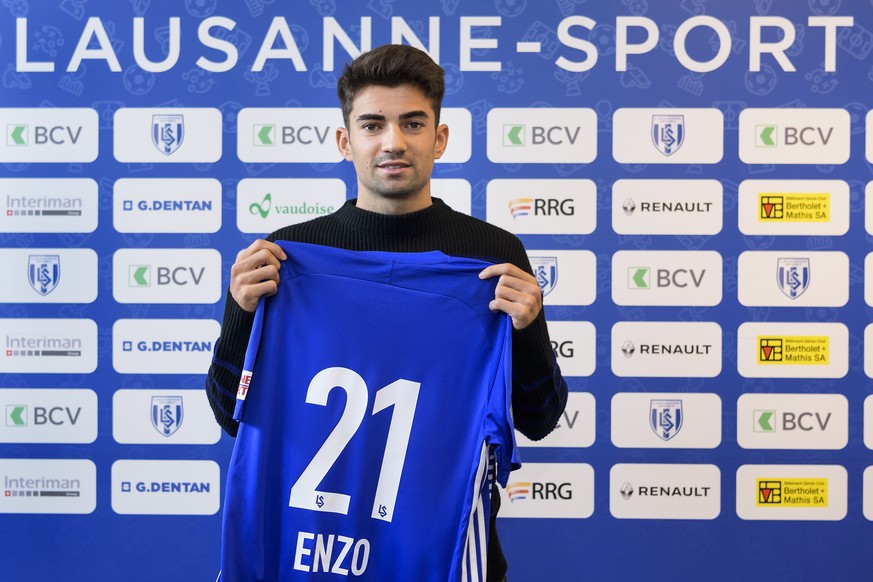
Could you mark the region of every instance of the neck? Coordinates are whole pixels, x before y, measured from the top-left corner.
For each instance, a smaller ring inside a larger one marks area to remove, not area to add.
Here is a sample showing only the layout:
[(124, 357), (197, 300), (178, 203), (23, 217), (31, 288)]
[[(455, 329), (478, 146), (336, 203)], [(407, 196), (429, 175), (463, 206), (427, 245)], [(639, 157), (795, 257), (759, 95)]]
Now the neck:
[(372, 195), (359, 186), (359, 194), (356, 206), (361, 209), (376, 213), (388, 215), (399, 215), (412, 213), (426, 208), (432, 205), (432, 201), (429, 190), (424, 190), (412, 196), (404, 197), (389, 197)]

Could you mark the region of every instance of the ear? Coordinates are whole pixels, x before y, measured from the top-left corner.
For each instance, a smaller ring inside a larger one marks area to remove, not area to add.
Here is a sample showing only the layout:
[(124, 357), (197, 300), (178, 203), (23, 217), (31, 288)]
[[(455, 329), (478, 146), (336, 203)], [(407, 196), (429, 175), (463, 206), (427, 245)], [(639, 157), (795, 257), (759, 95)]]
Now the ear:
[(348, 129), (344, 127), (339, 127), (336, 131), (336, 141), (338, 149), (345, 160), (349, 161), (353, 161), (353, 157), (351, 149), (351, 145), (349, 136)]
[(439, 159), (444, 153), (447, 147), (449, 134), (449, 129), (447, 125), (442, 124), (437, 127), (436, 132), (434, 148), (434, 158)]

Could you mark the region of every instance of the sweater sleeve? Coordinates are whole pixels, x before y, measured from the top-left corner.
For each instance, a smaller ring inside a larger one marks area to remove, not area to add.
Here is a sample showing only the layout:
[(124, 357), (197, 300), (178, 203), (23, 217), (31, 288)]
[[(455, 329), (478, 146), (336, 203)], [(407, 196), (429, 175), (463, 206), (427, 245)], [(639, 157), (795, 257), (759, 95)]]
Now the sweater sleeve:
[(239, 422), (232, 419), (237, 391), (249, 336), (253, 325), (254, 315), (243, 310), (228, 292), (226, 298), (224, 315), (220, 334), (213, 353), (213, 357), (206, 379), (206, 389), (208, 400), (216, 420), (228, 435), (236, 437)]

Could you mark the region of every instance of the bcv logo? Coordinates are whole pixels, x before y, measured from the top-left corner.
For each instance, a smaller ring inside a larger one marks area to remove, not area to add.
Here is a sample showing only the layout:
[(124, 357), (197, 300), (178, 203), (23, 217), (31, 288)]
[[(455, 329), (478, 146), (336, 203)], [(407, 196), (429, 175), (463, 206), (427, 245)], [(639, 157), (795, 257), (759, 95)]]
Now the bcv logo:
[(157, 249), (153, 250), (121, 249), (113, 256), (113, 294), (117, 302), (126, 303), (214, 303), (220, 298), (220, 280), (221, 258), (219, 253), (213, 249)]

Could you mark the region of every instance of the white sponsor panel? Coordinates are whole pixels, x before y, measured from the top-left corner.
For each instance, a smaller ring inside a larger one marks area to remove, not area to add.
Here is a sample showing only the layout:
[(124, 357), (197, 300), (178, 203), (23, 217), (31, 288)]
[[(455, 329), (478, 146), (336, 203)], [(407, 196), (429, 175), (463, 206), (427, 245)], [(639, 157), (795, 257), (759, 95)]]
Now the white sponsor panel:
[(715, 377), (721, 372), (722, 350), (722, 329), (716, 322), (678, 322), (656, 321), (652, 322), (618, 322), (613, 326), (611, 334), (611, 368), (616, 377)]
[(738, 225), (741, 232), (747, 235), (770, 236), (839, 236), (848, 232), (850, 211), (850, 192), (848, 183), (841, 180), (743, 180), (738, 188)]
[(621, 519), (683, 519), (706, 520), (716, 519), (720, 512), (721, 486), (721, 471), (716, 465), (702, 464), (620, 464), (611, 467), (609, 481), (609, 503), (611, 516)]
[(0, 373), (62, 373), (87, 374), (93, 372), (97, 366), (97, 324), (91, 319), (37, 319), (10, 318), (0, 320)]
[(736, 472), (736, 513), (742, 520), (760, 520), (837, 521), (845, 518), (847, 511), (847, 472), (844, 467), (835, 465), (741, 465)]
[(0, 146), (0, 163), (29, 163), (33, 162), (70, 163), (91, 163), (98, 157), (99, 127), (98, 113), (92, 108), (67, 108), (41, 107), (39, 108), (0, 108), (0, 127), (4, 128), (5, 134)]
[(611, 439), (614, 446), (622, 448), (673, 448), (708, 449), (717, 447), (722, 441), (722, 424), (721, 420), (722, 402), (718, 395), (710, 393), (617, 393), (611, 400)]
[(870, 306), (873, 306), (873, 253), (869, 253), (865, 256), (864, 267), (864, 293), (865, 303)]
[(681, 306), (716, 306), (722, 301), (722, 256), (716, 251), (618, 251), (612, 257), (612, 298), (617, 305)]
[(113, 463), (111, 470), (111, 507), (117, 514), (154, 515), (212, 515), (218, 512), (220, 500), (220, 473), (218, 464), (212, 461), (194, 460), (119, 460)]
[(337, 147), (336, 130), (344, 126), (340, 107), (320, 108), (289, 108), (244, 108), (240, 110), (237, 120), (237, 155), (242, 162), (261, 163), (336, 163), (343, 159)]
[(118, 303), (162, 303), (209, 304), (217, 302), (221, 297), (221, 255), (215, 249), (118, 249), (113, 256), (113, 296)]
[(220, 439), (221, 429), (215, 421), (204, 390), (157, 390), (123, 389), (115, 392), (113, 396), (113, 437), (117, 442), (127, 444), (214, 444)]
[(615, 233), (627, 235), (714, 235), (721, 232), (723, 224), (723, 186), (716, 180), (621, 179), (614, 183), (612, 189), (612, 226)]
[(218, 161), (222, 154), (222, 114), (217, 108), (120, 108), (114, 114), (113, 131), (114, 158), (119, 162), (126, 163), (213, 163)]
[(868, 467), (864, 470), (863, 477), (863, 514), (867, 520), (873, 521), (873, 467)]
[(863, 435), (865, 446), (869, 449), (873, 449), (873, 395), (866, 397), (864, 401), (863, 416)]
[(118, 373), (141, 374), (205, 374), (211, 362), (215, 342), (220, 334), (220, 324), (214, 320), (172, 319), (119, 319), (113, 325), (113, 367)]
[(589, 108), (492, 108), (487, 115), (487, 156), (490, 161), (496, 163), (549, 163), (582, 164), (591, 162), (596, 158), (598, 133), (596, 112)]
[(472, 215), (472, 188), (469, 182), (463, 179), (431, 179), (431, 196), (442, 200), (450, 207), (456, 211), (468, 215)]
[(98, 187), (96, 181), (89, 178), (2, 178), (0, 182), (0, 233), (90, 233), (97, 229), (98, 222)]
[(739, 158), (747, 164), (842, 164), (849, 160), (850, 152), (851, 120), (849, 112), (844, 109), (812, 108), (746, 108), (739, 115)]
[(96, 509), (96, 466), (91, 460), (75, 459), (0, 459), (0, 514), (90, 514)]
[(242, 179), (237, 186), (237, 227), (241, 232), (258, 234), (263, 233), (270, 233), (286, 226), (300, 223), (332, 213), (339, 209), (346, 201), (346, 185), (341, 179)]
[(91, 249), (45, 248), (26, 248), (10, 249), (0, 249), (0, 269), (4, 274), (4, 280), (0, 288), (0, 303), (91, 303), (97, 298), (98, 268), (97, 254)]
[(724, 141), (723, 133), (724, 115), (718, 108), (619, 108), (613, 115), (613, 157), (618, 163), (637, 164), (712, 164), (720, 162), (723, 157)]
[(516, 440), (518, 445), (524, 447), (556, 447), (560, 448), (573, 447), (589, 447), (594, 443), (596, 432), (596, 417), (595, 398), (591, 393), (575, 392), (569, 392), (566, 407), (553, 431), (543, 439), (535, 441), (529, 439), (516, 430)]
[(596, 256), (589, 251), (541, 250), (528, 250), (527, 254), (532, 266), (533, 272), (542, 290), (544, 305), (588, 305), (594, 302), (596, 295)]
[(0, 389), (0, 408), (5, 418), (0, 425), (0, 443), (74, 443), (87, 444), (96, 441), (98, 423), (97, 394), (91, 389), (60, 389), (15, 388), (11, 389)]
[(873, 118), (870, 111), (866, 114), (865, 123), (866, 130), (865, 135), (865, 148), (867, 161), (873, 163)]
[(552, 347), (563, 376), (589, 376), (594, 373), (596, 366), (596, 330), (593, 324), (589, 322), (559, 321), (547, 321), (547, 325)]
[(472, 149), (472, 116), (469, 110), (465, 108), (449, 108), (441, 108), (440, 117), (440, 124), (446, 124), (449, 129), (449, 138), (447, 148), (441, 158), (434, 161), (438, 163), (463, 163), (470, 160)]
[(848, 371), (848, 356), (849, 340), (847, 327), (840, 323), (758, 322), (748, 322), (740, 325), (737, 332), (737, 369), (742, 376), (750, 378), (842, 378)]
[(848, 399), (840, 394), (756, 394), (747, 393), (740, 396), (737, 402), (737, 441), (740, 446), (747, 449), (843, 449), (848, 443)]
[(746, 306), (803, 307), (841, 307), (847, 303), (849, 294), (849, 258), (845, 253), (832, 251), (788, 251), (748, 251), (741, 253), (738, 259), (737, 285), (739, 302)]
[(122, 178), (115, 182), (113, 190), (113, 210), (114, 226), (117, 231), (131, 233), (215, 233), (221, 228), (222, 202), (222, 186), (218, 180), (210, 178), (153, 178), (148, 179)]
[(590, 180), (558, 180), (498, 179), (489, 181), (486, 190), (486, 218), (488, 222), (515, 234), (553, 234), (576, 235), (590, 234), (596, 228), (597, 190), (595, 183)]
[(525, 463), (521, 468), (510, 473), (506, 488), (500, 488), (501, 501), (500, 518), (541, 518), (580, 519), (590, 517), (594, 510), (594, 471), (591, 465), (579, 463)]

